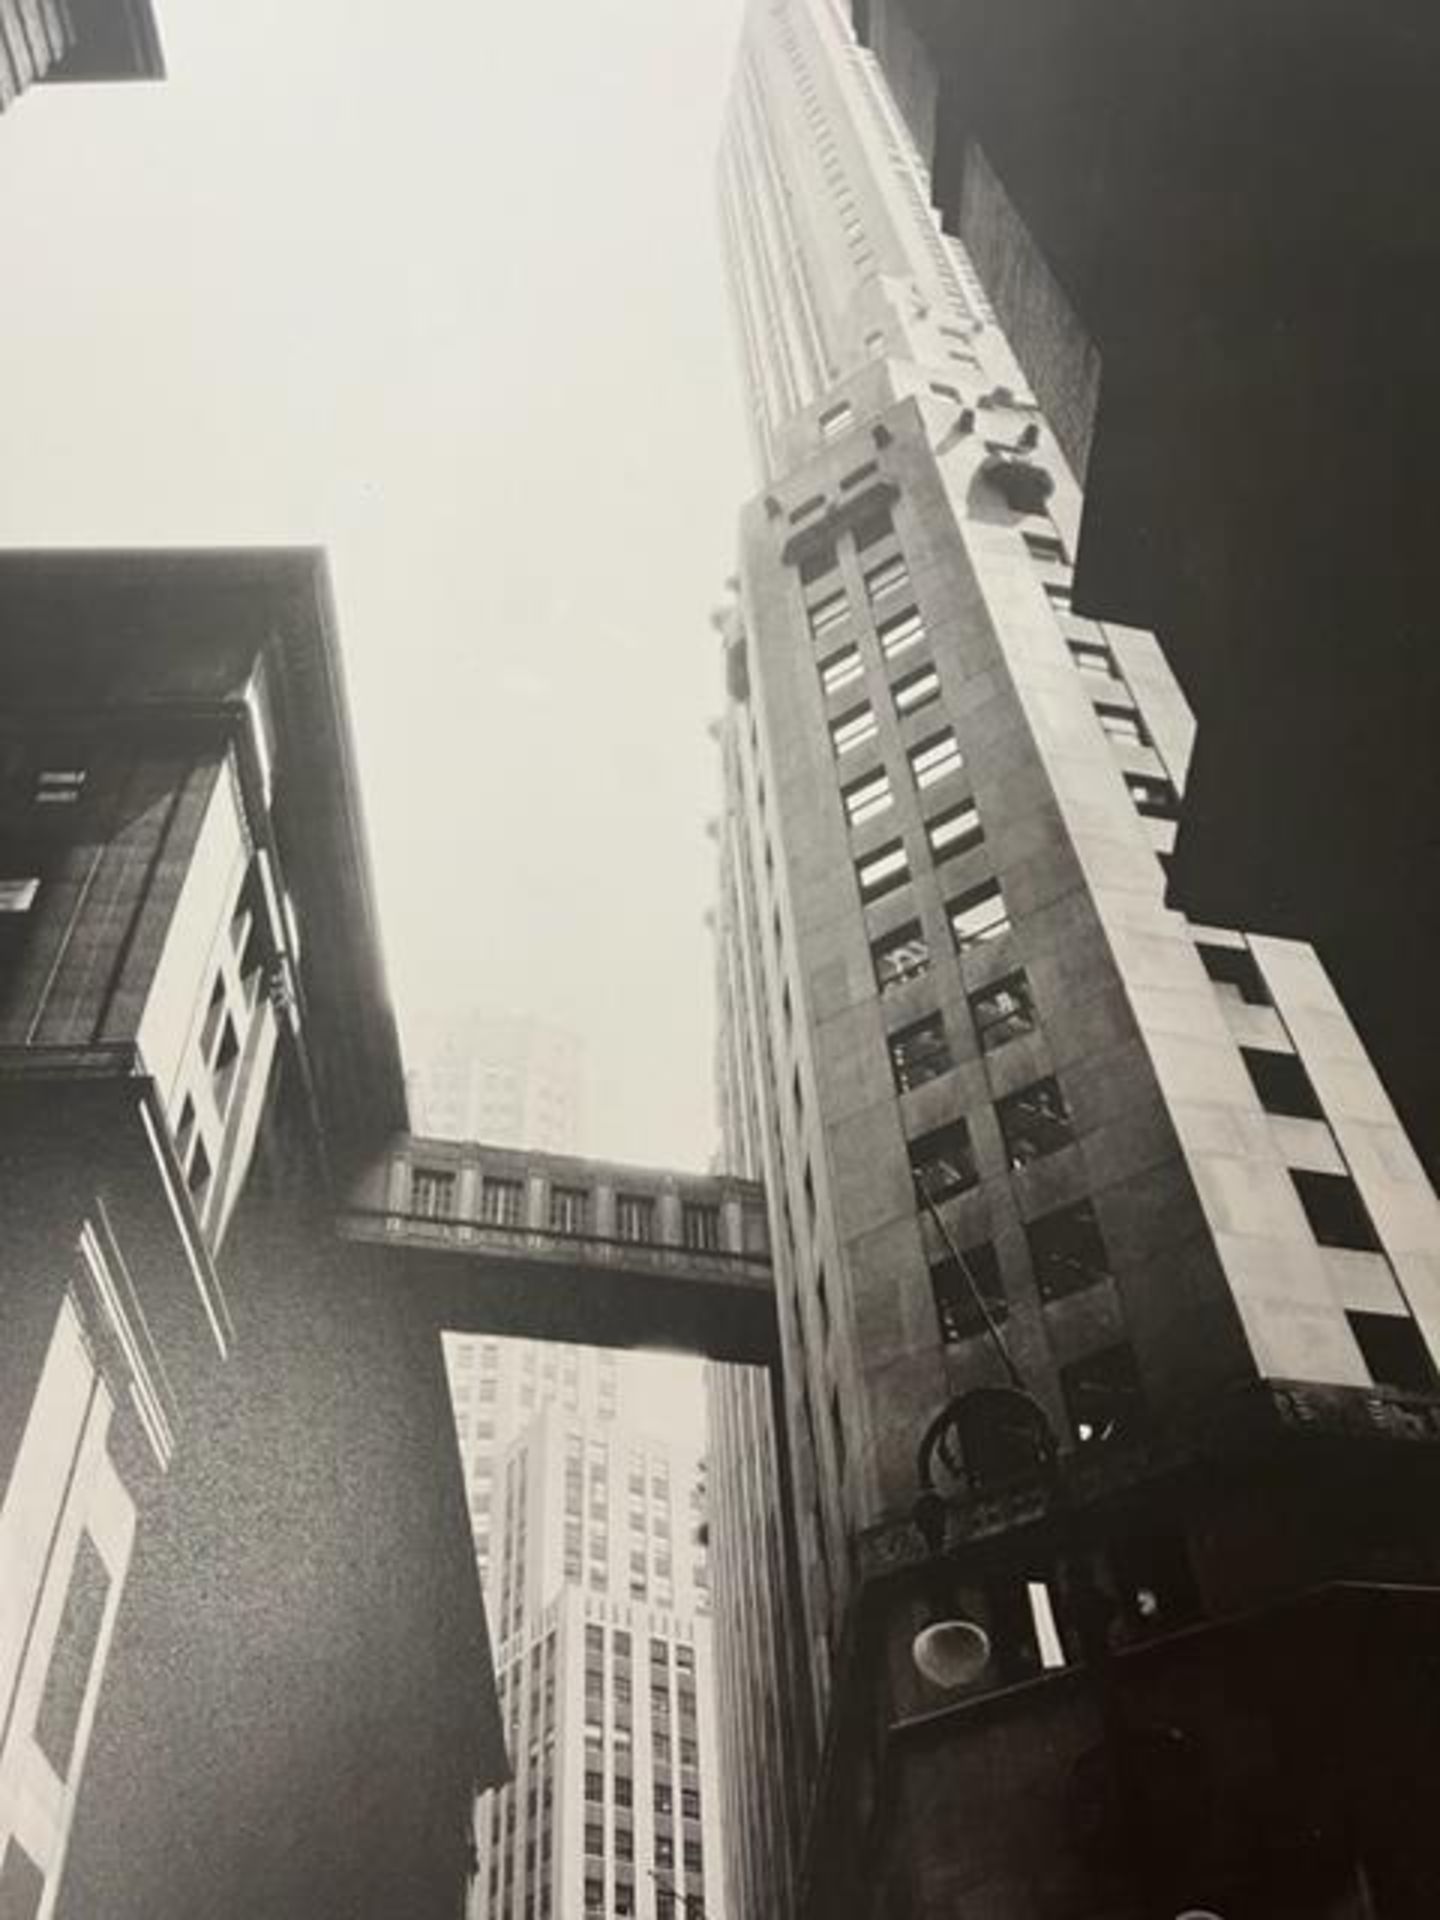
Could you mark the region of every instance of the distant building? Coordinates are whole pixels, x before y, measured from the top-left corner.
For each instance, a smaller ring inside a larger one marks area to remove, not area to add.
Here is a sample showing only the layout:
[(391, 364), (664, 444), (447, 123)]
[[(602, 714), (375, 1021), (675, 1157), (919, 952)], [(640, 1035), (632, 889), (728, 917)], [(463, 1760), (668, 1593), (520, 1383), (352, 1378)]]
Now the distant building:
[(150, 0), (0, 0), (0, 112), (30, 85), (38, 82), (105, 81), (164, 77), (164, 61)]
[[(1431, 1520), (1440, 1472), (1440, 1206), (1319, 960), (1298, 941), (1188, 920), (1166, 897), (1195, 728), (1154, 635), (1080, 614), (1072, 597), (1083, 495), (1063, 447), (996, 318), (982, 271), (932, 214), (927, 172), (876, 63), (831, 0), (755, 0), (741, 47), (721, 158), (723, 233), (761, 490), (743, 511), (736, 599), (721, 619), (727, 703), (720, 739), (726, 802), (718, 924), (726, 1165), (766, 1179), (783, 1363), (772, 1486), (755, 1469), (768, 1408), (733, 1376), (713, 1373), (718, 1658), (735, 1920), (896, 1920), (1273, 1913), (1420, 1916), (1440, 1895), (1440, 1857), (1409, 1784), (1434, 1765), (1433, 1720), (1406, 1677), (1440, 1616), (1440, 1543)], [(912, 1658), (921, 1631), (943, 1623), (974, 1666)], [(1316, 1709), (1316, 1672), (1366, 1675)], [(809, 1696), (787, 1738), (773, 1703)]]
[(623, 1387), (625, 1360), (613, 1353), (529, 1341), (447, 1340), (447, 1364), (468, 1483), (479, 1565), (495, 1627), (500, 1694), (514, 1770), (514, 1782), (481, 1800), (476, 1823), (478, 1865), (470, 1912), (473, 1920), (577, 1920), (596, 1913), (665, 1920), (724, 1916), (711, 1652), (704, 1464), (696, 1450), (643, 1429), (641, 1409)]
[(578, 1036), (529, 1017), (466, 1009), (447, 1014), (429, 1014), (416, 1021), (410, 1036), (408, 1079), (412, 1121), (417, 1131), (430, 1136), (575, 1154), (584, 1146), (584, 1049)]

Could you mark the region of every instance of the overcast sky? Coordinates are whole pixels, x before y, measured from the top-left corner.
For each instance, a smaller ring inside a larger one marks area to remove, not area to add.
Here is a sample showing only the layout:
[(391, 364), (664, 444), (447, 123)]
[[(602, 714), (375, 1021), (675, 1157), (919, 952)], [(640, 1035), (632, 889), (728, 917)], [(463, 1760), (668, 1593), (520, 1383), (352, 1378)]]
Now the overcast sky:
[(588, 1149), (607, 1156), (703, 1166), (712, 1152), (710, 948), (702, 919), (713, 898), (717, 764), (704, 729), (721, 704), (717, 646), (708, 618), (730, 570), (737, 509), (752, 484), (715, 232), (713, 161), (742, 0), (550, 0), (544, 7), (433, 0), (417, 13), (371, 0), (155, 0), (170, 74), (162, 85), (36, 90), (0, 122), (0, 361), (7, 369), (0, 503), (0, 544), (323, 543), (331, 553), (391, 976), (401, 1016), (467, 999), (576, 1029), (588, 1047)]

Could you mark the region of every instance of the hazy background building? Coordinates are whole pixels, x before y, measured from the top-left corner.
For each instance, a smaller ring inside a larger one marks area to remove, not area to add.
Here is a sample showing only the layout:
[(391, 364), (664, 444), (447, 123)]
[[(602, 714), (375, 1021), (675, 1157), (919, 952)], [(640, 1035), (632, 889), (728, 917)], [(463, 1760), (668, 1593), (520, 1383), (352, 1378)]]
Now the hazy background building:
[(407, 1035), (407, 1057), (414, 1063), (407, 1075), (413, 1126), (422, 1134), (574, 1154), (585, 1151), (585, 1067), (583, 1042), (577, 1034), (525, 1015), (506, 1015), (471, 1007), (417, 1017)]
[[(1071, 600), (1082, 500), (1075, 474), (1004, 337), (971, 259), (931, 212), (928, 173), (874, 59), (827, 0), (776, 0), (749, 13), (721, 161), (722, 224), (762, 493), (743, 512), (735, 604), (720, 619), (728, 702), (721, 743), (726, 805), (721, 890), (721, 1108), (730, 1163), (762, 1168), (770, 1197), (784, 1376), (779, 1526), (792, 1528), (814, 1738), (772, 1745), (731, 1781), (735, 1885), (746, 1920), (789, 1910), (948, 1914), (971, 1900), (998, 1916), (1076, 1910), (1113, 1873), (1067, 1838), (1043, 1775), (1083, 1765), (1094, 1704), (1066, 1693), (1085, 1636), (1057, 1539), (1035, 1536), (964, 1596), (994, 1648), (975, 1695), (1054, 1674), (1014, 1733), (967, 1733), (953, 1700), (908, 1660), (924, 1594), (902, 1571), (926, 1556), (912, 1524), (919, 1441), (941, 1407), (972, 1391), (1018, 1383), (1072, 1477), (1126, 1487), (1149, 1508), (1143, 1527), (1092, 1496), (1093, 1558), (1121, 1644), (1139, 1645), (1339, 1577), (1376, 1582), (1398, 1552), (1434, 1590), (1436, 1551), (1417, 1506), (1392, 1514), (1393, 1538), (1374, 1540), (1363, 1500), (1293, 1486), (1279, 1429), (1300, 1421), (1339, 1436), (1370, 1407), (1433, 1408), (1440, 1329), (1440, 1209), (1316, 955), (1297, 942), (1190, 923), (1165, 897), (1195, 727), (1153, 634), (1079, 616)], [(726, 1752), (740, 1753), (781, 1684), (791, 1605), (767, 1571), (747, 1434), (757, 1415), (718, 1369), (713, 1380), (717, 1515), (750, 1517), (716, 1545), (720, 1592), (766, 1595), (763, 1622), (721, 1611)], [(1220, 1888), (1247, 1912), (1282, 1880), (1362, 1912), (1356, 1855), (1275, 1809), (1281, 1870), (1238, 1822), (1156, 1868), (1179, 1907)], [(1214, 1447), (1270, 1421), (1278, 1437), (1245, 1488), (1183, 1489)], [(1395, 1750), (1394, 1780), (1416, 1765), (1417, 1722), (1401, 1710), (1389, 1742), (1363, 1702), (1350, 1729), (1356, 1749)], [(822, 1752), (803, 1850), (775, 1775)], [(1415, 1823), (1372, 1840), (1397, 1885), (1427, 1842)], [(1264, 1740), (1287, 1748), (1302, 1710), (1296, 1694), (1268, 1701)], [(1260, 1540), (1261, 1513), (1280, 1509), (1305, 1538)], [(1376, 1500), (1401, 1458), (1362, 1452)], [(1212, 1734), (1217, 1767), (1240, 1763), (1241, 1735)]]

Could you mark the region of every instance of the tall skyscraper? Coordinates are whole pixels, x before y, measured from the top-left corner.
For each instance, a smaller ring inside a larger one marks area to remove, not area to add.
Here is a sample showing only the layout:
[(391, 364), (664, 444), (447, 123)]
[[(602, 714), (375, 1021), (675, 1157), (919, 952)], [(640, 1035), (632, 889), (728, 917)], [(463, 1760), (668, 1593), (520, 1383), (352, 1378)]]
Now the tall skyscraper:
[(641, 1393), (625, 1385), (629, 1359), (594, 1349), (521, 1341), (450, 1338), (447, 1359), (482, 1581), (495, 1627), (499, 1684), (515, 1779), (478, 1805), (472, 1920), (611, 1914), (665, 1920), (724, 1913), (714, 1716), (704, 1463), (698, 1446), (644, 1428)]
[[(1082, 494), (963, 250), (940, 232), (916, 148), (836, 0), (754, 0), (741, 50), (722, 155), (722, 223), (762, 492), (742, 514), (737, 598), (725, 616), (720, 1101), (728, 1162), (767, 1179), (784, 1358), (775, 1495), (752, 1470), (765, 1401), (740, 1375), (713, 1373), (716, 1578), (737, 1920), (788, 1915), (1076, 1915), (1424, 1912), (1416, 1887), (1438, 1866), (1423, 1821), (1394, 1812), (1431, 1742), (1402, 1678), (1422, 1620), (1433, 1630), (1440, 1555), (1423, 1512), (1440, 1425), (1440, 1208), (1315, 954), (1298, 942), (1189, 922), (1165, 897), (1194, 724), (1153, 634), (1077, 617), (1069, 597)], [(1369, 1661), (1372, 1689), (1332, 1701), (1332, 1735), (1357, 1762), (1341, 1787), (1314, 1751), (1313, 1674)], [(788, 1740), (772, 1715), (798, 1642), (808, 1703)], [(775, 1532), (790, 1534), (791, 1591), (762, 1565)], [(1410, 1612), (1388, 1596), (1402, 1567)]]

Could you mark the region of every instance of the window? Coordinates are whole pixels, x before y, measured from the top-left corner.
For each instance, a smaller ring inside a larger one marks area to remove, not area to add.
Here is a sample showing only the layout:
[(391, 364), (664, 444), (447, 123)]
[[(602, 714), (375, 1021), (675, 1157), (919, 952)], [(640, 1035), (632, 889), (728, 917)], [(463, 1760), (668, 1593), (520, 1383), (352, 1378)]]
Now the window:
[(1070, 585), (1047, 580), (1044, 584), (1044, 590), (1051, 603), (1052, 611), (1059, 615), (1068, 615), (1072, 610), (1072, 597)]
[(1031, 559), (1041, 564), (1052, 565), (1067, 565), (1067, 556), (1063, 541), (1056, 535), (1023, 530), (1022, 537), (1024, 544)]
[(1162, 777), (1127, 772), (1124, 776), (1125, 783), (1138, 813), (1145, 817), (1172, 820), (1179, 817), (1178, 795), (1170, 781)]
[(825, 500), (823, 495), (815, 495), (804, 500), (791, 511), (788, 517), (791, 524), (797, 524), (812, 517), (824, 507)]
[(906, 561), (902, 555), (895, 554), (865, 572), (863, 578), (868, 598), (873, 606), (883, 598), (908, 586), (910, 578)]
[(1028, 1223), (1026, 1229), (1037, 1287), (1042, 1301), (1053, 1302), (1110, 1278), (1112, 1268), (1092, 1203), (1087, 1200), (1046, 1214)]
[(721, 1243), (721, 1219), (719, 1206), (711, 1203), (683, 1202), (682, 1207), (682, 1244), (689, 1249), (703, 1251), (718, 1251)]
[(604, 1881), (587, 1877), (584, 1883), (584, 1908), (586, 1913), (602, 1914), (605, 1910)]
[(556, 1186), (550, 1189), (548, 1217), (550, 1231), (559, 1233), (576, 1234), (585, 1232), (587, 1227), (589, 1195), (585, 1189)]
[(937, 396), (948, 400), (957, 405), (963, 404), (960, 391), (947, 383), (931, 383), (931, 392)]
[(209, 1192), (212, 1176), (212, 1168), (203, 1140), (197, 1139), (186, 1175), (187, 1188), (197, 1212), (203, 1211)]
[(621, 1194), (616, 1198), (616, 1221), (618, 1238), (635, 1243), (648, 1243), (654, 1240), (655, 1204), (653, 1197)]
[(925, 639), (925, 628), (918, 610), (911, 608), (883, 622), (877, 630), (882, 653), (887, 660), (892, 660)]
[(666, 1784), (656, 1784), (653, 1791), (653, 1801), (655, 1812), (669, 1816), (673, 1811), (673, 1793), (671, 1787)]
[(584, 1796), (587, 1801), (598, 1803), (603, 1801), (604, 1793), (604, 1775), (598, 1771), (586, 1771), (584, 1778)]
[(201, 1029), (199, 1044), (202, 1056), (208, 1063), (211, 1059), (214, 1047), (226, 1007), (225, 983), (223, 975), (216, 976)]
[(996, 1102), (996, 1110), (1011, 1167), (1018, 1170), (1072, 1142), (1075, 1136), (1069, 1112), (1057, 1081), (1053, 1077), (1041, 1080)]
[(701, 1815), (701, 1799), (700, 1790), (695, 1787), (683, 1787), (681, 1795), (681, 1809), (683, 1817), (690, 1819), (699, 1819)]
[(1068, 644), (1076, 666), (1081, 670), (1109, 678), (1119, 678), (1114, 658), (1108, 646), (1098, 642), (1081, 641), (1070, 639)]
[(814, 549), (800, 561), (798, 571), (801, 584), (807, 587), (826, 577), (837, 566), (837, 552), (832, 544)]
[(1290, 1168), (1291, 1177), (1316, 1240), (1323, 1245), (1367, 1251), (1380, 1251), (1380, 1241), (1358, 1189), (1348, 1176)]
[(456, 1175), (448, 1171), (414, 1168), (411, 1174), (411, 1189), (410, 1212), (426, 1219), (453, 1219), (455, 1209)]
[(957, 949), (962, 951), (994, 938), (1008, 929), (1009, 922), (1000, 887), (996, 881), (990, 880), (968, 890), (947, 903), (947, 913)]
[(867, 704), (854, 708), (830, 723), (830, 731), (833, 747), (837, 757), (842, 756), (875, 737), (878, 730), (876, 715), (871, 707)]
[(871, 950), (877, 983), (882, 993), (922, 976), (929, 970), (930, 958), (929, 947), (918, 921), (910, 921), (873, 943)]
[(1271, 1004), (1271, 999), (1253, 955), (1248, 948), (1235, 948), (1196, 942), (1196, 951), (1209, 977), (1218, 985), (1235, 990), (1243, 1001), (1249, 1004), (1267, 1006)]
[(81, 799), (87, 773), (82, 769), (45, 769), (37, 773), (33, 795), (34, 803), (40, 805), (74, 805)]
[(974, 799), (967, 799), (926, 823), (927, 837), (932, 855), (938, 860), (972, 850), (983, 842), (984, 834)]
[(984, 1051), (993, 1051), (1012, 1039), (1035, 1031), (1038, 1023), (1028, 978), (1023, 971), (1019, 971), (968, 997), (977, 1035)]
[(703, 1855), (701, 1846), (698, 1842), (688, 1841), (684, 1843), (683, 1854), (684, 1864), (686, 1872), (690, 1874), (699, 1874), (703, 1869)]
[(854, 538), (856, 550), (862, 553), (894, 533), (893, 521), (888, 510), (879, 509), (856, 520), (854, 528)]
[(863, 663), (858, 647), (848, 646), (827, 657), (820, 665), (819, 669), (823, 691), (829, 696), (860, 679), (863, 673)]
[(78, 1726), (100, 1636), (111, 1578), (90, 1535), (82, 1530), (35, 1722), (34, 1739), (62, 1782), (69, 1773)]
[(674, 1841), (670, 1836), (657, 1834), (654, 1841), (656, 1865), (660, 1867), (673, 1867), (675, 1863)]
[(921, 1135), (909, 1143), (909, 1157), (914, 1178), (926, 1196), (935, 1203), (975, 1186), (979, 1178), (975, 1163), (968, 1125), (961, 1119)]
[(239, 1043), (233, 1019), (226, 1013), (213, 1065), (214, 1093), (217, 1109), (222, 1116), (226, 1113), (233, 1090), (240, 1054)]
[(828, 440), (837, 439), (847, 431), (853, 423), (854, 417), (853, 409), (849, 401), (844, 401), (822, 413), (818, 422), (822, 436)]
[(39, 877), (0, 878), (0, 912), (19, 913), (28, 911), (34, 903), (39, 887)]
[(519, 1226), (523, 1221), (525, 1187), (523, 1180), (507, 1177), (486, 1175), (481, 1178), (480, 1217), (485, 1224), (500, 1226)]
[(875, 462), (866, 462), (859, 467), (843, 475), (840, 482), (841, 491), (851, 490), (877, 475), (878, 468)]
[(1301, 1118), (1323, 1118), (1323, 1110), (1305, 1068), (1295, 1055), (1241, 1047), (1241, 1056), (1262, 1105), (1268, 1113)]
[(847, 618), (849, 610), (846, 592), (842, 589), (809, 606), (808, 613), (810, 629), (813, 637), (819, 639), (836, 627)]
[(888, 810), (894, 801), (889, 775), (884, 768), (861, 777), (842, 789), (842, 799), (849, 824), (853, 829)]
[(914, 1022), (887, 1036), (887, 1044), (897, 1089), (901, 1093), (909, 1092), (951, 1069), (953, 1062), (941, 1014), (935, 1013)]
[(1112, 740), (1122, 743), (1143, 746), (1149, 743), (1137, 711), (1131, 707), (1105, 703), (1096, 703), (1094, 710), (1101, 727)]
[(908, 756), (916, 786), (922, 791), (961, 769), (964, 761), (952, 730), (946, 729), (931, 736), (908, 751)]
[(990, 1322), (1005, 1320), (1009, 1311), (998, 1260), (993, 1245), (986, 1242), (961, 1251), (959, 1257), (947, 1256), (931, 1263), (930, 1277), (942, 1341), (947, 1345), (959, 1344), (987, 1331), (987, 1315)]
[(919, 710), (939, 698), (940, 690), (938, 675), (933, 667), (926, 666), (892, 684), (891, 689), (897, 711), (903, 716)]
[(1360, 1348), (1369, 1372), (1376, 1383), (1405, 1391), (1427, 1393), (1433, 1392), (1436, 1382), (1436, 1368), (1416, 1322), (1407, 1315), (1358, 1312), (1347, 1312), (1346, 1318)]
[(1084, 1357), (1060, 1369), (1061, 1390), (1078, 1442), (1084, 1446), (1133, 1441), (1142, 1435), (1145, 1424), (1145, 1406), (1133, 1350), (1126, 1344), (1119, 1344)]
[(869, 904), (910, 881), (910, 871), (903, 845), (899, 840), (894, 840), (856, 863), (856, 873), (862, 903)]
[(617, 1774), (613, 1783), (614, 1802), (617, 1808), (631, 1808), (633, 1799), (633, 1781), (627, 1776)]

